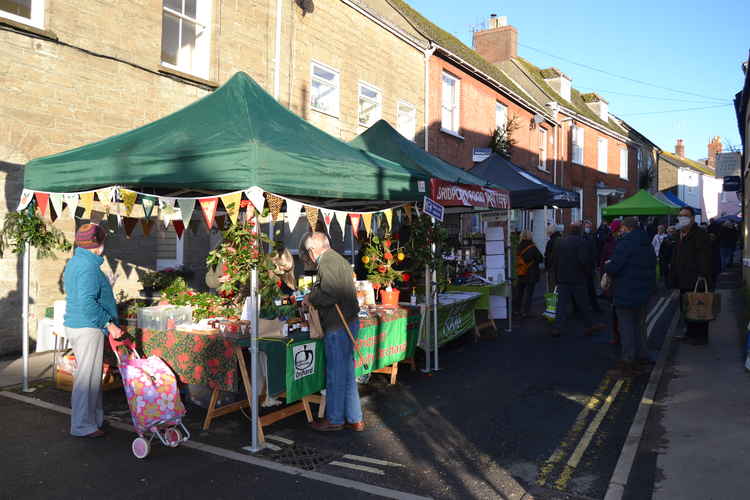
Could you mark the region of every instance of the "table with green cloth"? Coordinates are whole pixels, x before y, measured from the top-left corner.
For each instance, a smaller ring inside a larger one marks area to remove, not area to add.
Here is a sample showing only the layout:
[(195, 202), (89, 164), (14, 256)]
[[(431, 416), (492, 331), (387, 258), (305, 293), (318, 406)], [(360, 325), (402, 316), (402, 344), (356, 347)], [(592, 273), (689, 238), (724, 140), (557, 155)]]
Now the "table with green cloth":
[[(470, 331), (474, 331), (478, 337), (475, 311), (482, 296), (479, 292), (463, 292), (450, 292), (438, 294), (437, 324), (438, 328), (438, 346), (441, 346), (457, 338)], [(420, 337), (418, 345), (423, 350), (432, 350), (432, 333)], [(425, 307), (423, 304), (413, 308), (424, 311)]]
[(508, 290), (509, 290), (508, 284), (504, 283), (498, 284), (477, 284), (455, 285), (450, 285), (447, 287), (447, 291), (468, 292), (476, 292), (481, 294), (481, 297), (476, 305), (476, 310), (489, 310), (490, 300), (490, 296), (496, 296), (507, 297), (509, 294)]

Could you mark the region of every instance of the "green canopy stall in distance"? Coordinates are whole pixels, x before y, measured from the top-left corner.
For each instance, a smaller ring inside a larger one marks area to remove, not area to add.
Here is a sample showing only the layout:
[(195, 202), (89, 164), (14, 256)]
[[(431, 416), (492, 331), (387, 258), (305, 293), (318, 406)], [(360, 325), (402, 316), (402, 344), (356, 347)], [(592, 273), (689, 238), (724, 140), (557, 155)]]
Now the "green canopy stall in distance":
[(638, 193), (614, 205), (603, 208), (602, 212), (605, 217), (610, 218), (626, 216), (676, 215), (679, 211), (679, 207), (661, 201), (645, 190), (641, 189)]
[(139, 128), (72, 150), (33, 160), (25, 168), (24, 187), (31, 190), (53, 192), (74, 192), (115, 185), (145, 189), (198, 189), (216, 191), (234, 191), (256, 186), (276, 194), (322, 198), (407, 201), (420, 200), (425, 195), (430, 176), (402, 166), (351, 146), (313, 126), (281, 105), (245, 73), (238, 73), (216, 91), (178, 111)]

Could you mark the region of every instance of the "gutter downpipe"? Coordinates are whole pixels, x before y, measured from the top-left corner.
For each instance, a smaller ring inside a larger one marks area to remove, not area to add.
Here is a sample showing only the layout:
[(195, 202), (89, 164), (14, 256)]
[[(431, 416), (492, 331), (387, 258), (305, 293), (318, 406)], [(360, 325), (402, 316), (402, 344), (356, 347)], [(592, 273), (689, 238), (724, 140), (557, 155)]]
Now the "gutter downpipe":
[(430, 66), (429, 62), (431, 57), (437, 48), (430, 42), (429, 47), (423, 51), (425, 64), (424, 71), (424, 126), (424, 150), (429, 152), (429, 144), (428, 140), (429, 132), (429, 99), (430, 95), (429, 88), (429, 70)]
[(275, 32), (275, 41), (274, 48), (275, 52), (274, 61), (274, 79), (273, 96), (275, 100), (279, 101), (280, 91), (280, 79), (281, 57), (281, 43), (282, 21), (283, 0), (276, 0), (276, 7)]

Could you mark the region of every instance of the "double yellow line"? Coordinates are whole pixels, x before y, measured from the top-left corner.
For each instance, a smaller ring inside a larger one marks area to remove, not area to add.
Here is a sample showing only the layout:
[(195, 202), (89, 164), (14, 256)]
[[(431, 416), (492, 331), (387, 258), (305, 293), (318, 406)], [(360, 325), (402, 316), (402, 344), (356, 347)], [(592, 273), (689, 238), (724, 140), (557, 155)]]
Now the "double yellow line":
[[(598, 387), (579, 413), (573, 424), (555, 450), (540, 468), (537, 478), (537, 484), (541, 486), (552, 484), (557, 489), (563, 490), (567, 485), (611, 406), (626, 383), (624, 379), (615, 380), (609, 375), (605, 375)], [(573, 450), (561, 470), (560, 466), (571, 449)], [(592, 412), (597, 412), (589, 424), (589, 416)], [(557, 478), (552, 477), (554, 472), (559, 470)], [(627, 382), (626, 389), (627, 391), (631, 382)]]

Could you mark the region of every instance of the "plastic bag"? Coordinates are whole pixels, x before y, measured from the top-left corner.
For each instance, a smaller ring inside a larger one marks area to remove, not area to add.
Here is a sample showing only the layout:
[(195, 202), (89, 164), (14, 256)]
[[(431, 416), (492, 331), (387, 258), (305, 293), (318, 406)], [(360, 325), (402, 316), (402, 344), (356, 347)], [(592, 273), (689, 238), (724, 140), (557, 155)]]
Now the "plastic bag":
[(556, 286), (552, 292), (545, 293), (544, 297), (545, 299), (545, 310), (542, 315), (549, 321), (552, 322), (556, 319), (557, 306), (558, 302), (558, 290)]

